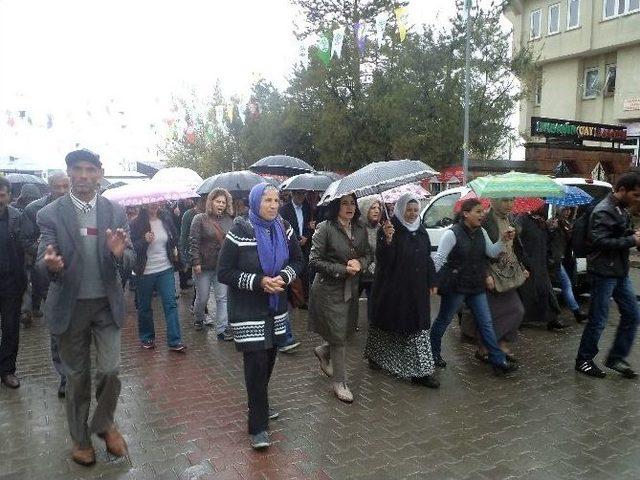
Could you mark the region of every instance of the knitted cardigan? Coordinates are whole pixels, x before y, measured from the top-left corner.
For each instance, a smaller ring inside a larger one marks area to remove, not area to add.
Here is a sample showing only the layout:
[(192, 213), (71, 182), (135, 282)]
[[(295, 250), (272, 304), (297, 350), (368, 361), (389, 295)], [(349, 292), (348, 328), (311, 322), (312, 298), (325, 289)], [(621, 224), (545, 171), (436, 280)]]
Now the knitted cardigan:
[[(262, 290), (261, 282), (265, 275), (260, 264), (253, 224), (246, 218), (236, 218), (234, 225), (225, 238), (218, 261), (218, 278), (221, 283), (228, 285), (228, 313), (229, 323), (233, 331), (236, 348), (240, 351), (255, 351), (265, 349), (273, 342), (265, 341), (266, 336), (273, 332), (276, 345), (284, 344), (288, 307), (286, 290), (280, 294), (277, 311), (269, 312), (269, 295)], [(280, 219), (284, 224), (289, 246), (289, 261), (279, 273), (287, 285), (291, 284), (303, 270), (304, 264), (302, 253), (296, 235), (288, 223)]]

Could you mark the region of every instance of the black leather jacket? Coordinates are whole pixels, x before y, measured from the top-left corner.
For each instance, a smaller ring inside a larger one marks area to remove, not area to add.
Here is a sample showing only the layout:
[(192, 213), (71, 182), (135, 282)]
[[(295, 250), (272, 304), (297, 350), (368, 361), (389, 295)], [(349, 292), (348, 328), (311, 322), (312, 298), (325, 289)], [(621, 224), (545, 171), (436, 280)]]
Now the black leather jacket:
[(629, 214), (613, 195), (610, 194), (597, 204), (590, 217), (590, 234), (593, 251), (587, 258), (588, 272), (607, 277), (626, 277), (629, 272), (629, 249), (635, 246), (634, 233), (632, 228)]

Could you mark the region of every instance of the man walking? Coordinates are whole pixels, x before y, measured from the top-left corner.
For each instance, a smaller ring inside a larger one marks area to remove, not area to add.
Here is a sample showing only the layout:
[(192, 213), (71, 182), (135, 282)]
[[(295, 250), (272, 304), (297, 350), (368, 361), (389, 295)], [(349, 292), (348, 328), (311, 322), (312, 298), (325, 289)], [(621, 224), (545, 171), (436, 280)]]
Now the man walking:
[(640, 311), (629, 275), (629, 248), (640, 247), (640, 231), (632, 231), (629, 214), (625, 209), (640, 201), (640, 175), (636, 173), (627, 173), (619, 178), (612, 193), (599, 202), (591, 214), (589, 229), (592, 251), (587, 257), (587, 266), (592, 280), (591, 301), (587, 323), (584, 330), (577, 356), (575, 369), (580, 373), (601, 379), (607, 375), (595, 364), (594, 359), (598, 352), (598, 343), (608, 320), (610, 298), (614, 299), (620, 312), (620, 320), (613, 345), (605, 361), (605, 366), (620, 373), (627, 378), (636, 378), (638, 375), (625, 360), (631, 349), (640, 319)]
[[(35, 260), (37, 255), (40, 232), (36, 220), (37, 213), (45, 206), (68, 193), (70, 188), (70, 181), (65, 172), (58, 172), (47, 177), (51, 193), (29, 204), (24, 210), (21, 222), (21, 229), (22, 241), (27, 259), (27, 265), (30, 274), (32, 287), (32, 308), (28, 318), (38, 317), (40, 306), (46, 295), (49, 285), (48, 275), (43, 275), (35, 269)], [(50, 333), (50, 345), (53, 364), (60, 378), (58, 394), (61, 398), (65, 396), (66, 378), (63, 371), (59, 355), (57, 337)]]
[(0, 380), (2, 384), (10, 388), (15, 389), (21, 385), (15, 373), (19, 342), (19, 328), (22, 297), (26, 288), (27, 282), (22, 245), (20, 243), (20, 211), (9, 205), (11, 197), (11, 185), (5, 178), (0, 176), (0, 326), (1, 330), (0, 353)]
[[(105, 440), (108, 452), (119, 457), (127, 455), (127, 444), (114, 425), (114, 414), (121, 387), (118, 376), (120, 359), (121, 328), (124, 318), (124, 302), (121, 277), (123, 271), (132, 269), (135, 257), (128, 235), (128, 227), (125, 210), (96, 194), (103, 171), (99, 156), (87, 150), (76, 150), (66, 156), (67, 172), (71, 180), (71, 192), (41, 209), (37, 216), (37, 222), (41, 232), (37, 266), (51, 281), (44, 312), (52, 333), (57, 336), (61, 361), (67, 378), (66, 393), (66, 413), (73, 445), (72, 459), (83, 466), (96, 463), (90, 435), (95, 433)], [(88, 422), (91, 396), (91, 355), (90, 346), (93, 337), (96, 361), (96, 395), (97, 403), (90, 426)]]

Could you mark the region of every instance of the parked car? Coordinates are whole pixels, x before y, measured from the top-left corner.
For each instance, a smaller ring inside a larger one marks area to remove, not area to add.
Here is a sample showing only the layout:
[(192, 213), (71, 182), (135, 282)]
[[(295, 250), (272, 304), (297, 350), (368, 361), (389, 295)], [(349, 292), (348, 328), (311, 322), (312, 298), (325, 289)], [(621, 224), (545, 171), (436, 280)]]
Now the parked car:
[[(432, 198), (421, 214), (422, 221), (430, 237), (433, 252), (435, 252), (444, 233), (453, 223), (455, 217), (454, 208), (456, 202), (471, 190), (467, 187), (456, 187), (441, 192)], [(579, 178), (556, 178), (557, 182), (563, 185), (579, 187), (598, 201), (612, 191), (612, 185), (606, 182)], [(579, 291), (584, 291), (586, 284), (586, 258), (577, 258), (576, 281)], [(547, 212), (550, 218), (553, 212), (550, 207)], [(580, 207), (577, 214), (580, 215), (584, 208)]]

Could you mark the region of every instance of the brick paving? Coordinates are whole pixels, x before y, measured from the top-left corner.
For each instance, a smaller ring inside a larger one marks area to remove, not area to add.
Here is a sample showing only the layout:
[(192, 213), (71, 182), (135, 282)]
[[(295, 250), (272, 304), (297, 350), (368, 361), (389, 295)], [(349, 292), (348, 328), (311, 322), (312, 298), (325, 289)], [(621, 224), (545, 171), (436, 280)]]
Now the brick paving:
[[(42, 321), (22, 332), (18, 371), (23, 386), (16, 391), (0, 387), (0, 479), (253, 479), (326, 478), (417, 479), (640, 479), (640, 384), (612, 374), (602, 381), (575, 375), (572, 363), (582, 328), (577, 325), (556, 334), (540, 329), (524, 329), (514, 350), (525, 366), (509, 379), (496, 378), (473, 358), (473, 346), (459, 342), (459, 330), (454, 324), (445, 337), (443, 353), (450, 365), (439, 374), (443, 386), (438, 390), (425, 389), (369, 369), (361, 356), (366, 331), (359, 332), (349, 350), (348, 365), (355, 404), (342, 404), (330, 393), (328, 380), (320, 374), (312, 349), (319, 339), (306, 331), (304, 312), (298, 312), (293, 328), (302, 344), (296, 353), (279, 356), (271, 386), (271, 403), (282, 415), (271, 426), (275, 443), (267, 452), (257, 453), (249, 448), (246, 432), (246, 406), (241, 357), (230, 343), (218, 342), (213, 331), (196, 332), (190, 327), (189, 293), (180, 299), (184, 338), (190, 349), (184, 356), (166, 350), (161, 315), (157, 320), (157, 350), (141, 350), (136, 339), (135, 315), (129, 294), (129, 319), (124, 331), (121, 376), (123, 388), (116, 419), (130, 446), (130, 459), (111, 459), (100, 440), (94, 437), (99, 462), (91, 468), (80, 467), (67, 459), (71, 446), (67, 431), (63, 401), (56, 398), (57, 380), (49, 361), (48, 332)], [(603, 347), (609, 347), (617, 313), (614, 308), (611, 323), (604, 334)], [(640, 355), (637, 346), (630, 360), (640, 367)]]

